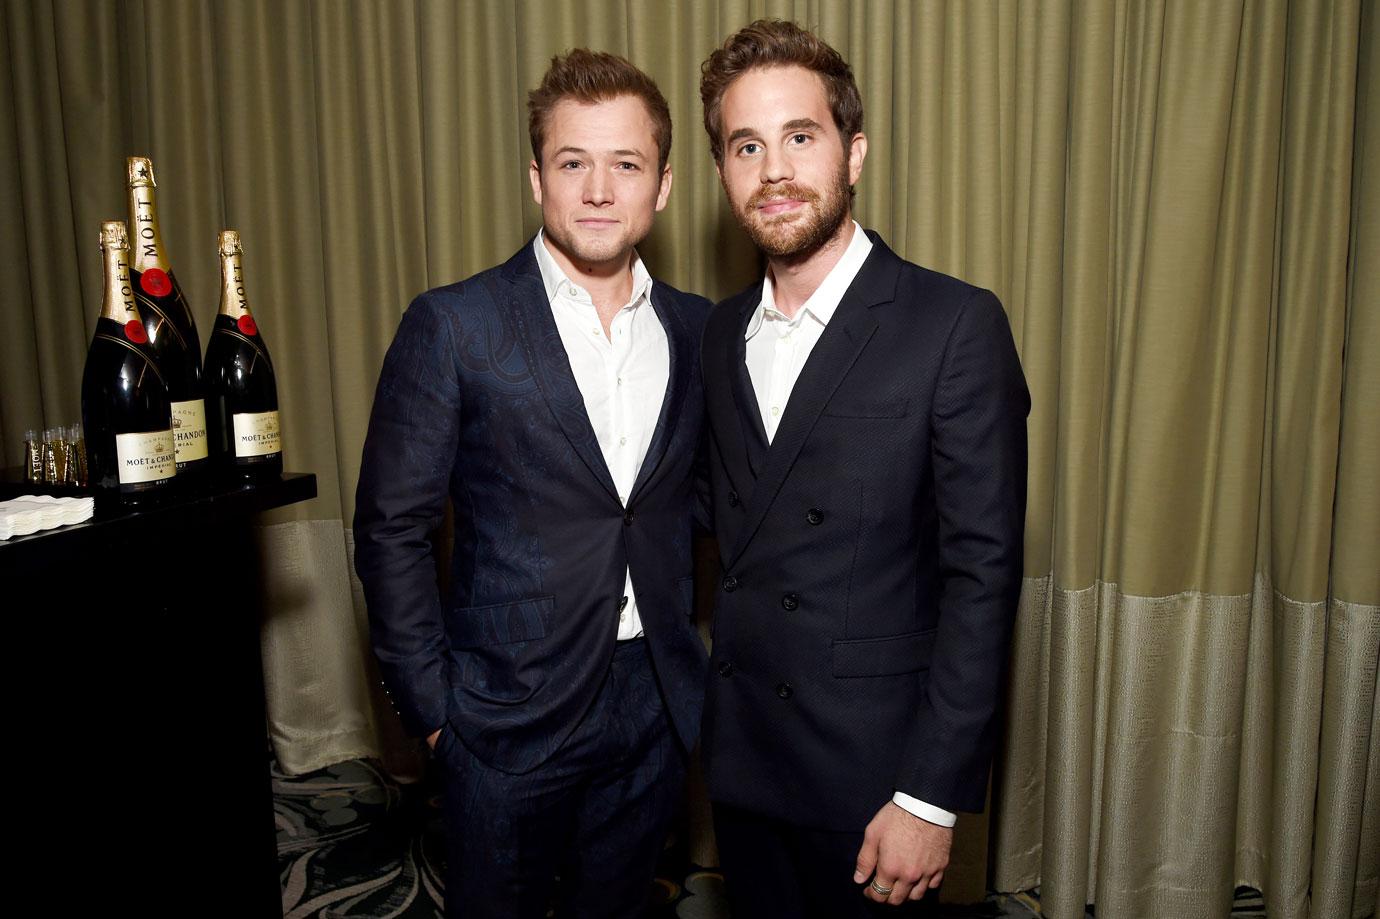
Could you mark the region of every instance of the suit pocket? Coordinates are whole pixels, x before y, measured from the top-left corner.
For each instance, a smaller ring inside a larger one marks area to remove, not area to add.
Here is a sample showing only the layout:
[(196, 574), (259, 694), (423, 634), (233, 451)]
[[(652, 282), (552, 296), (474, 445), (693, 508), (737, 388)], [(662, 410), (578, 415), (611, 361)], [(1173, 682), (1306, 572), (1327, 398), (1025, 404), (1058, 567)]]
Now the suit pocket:
[(553, 595), (475, 607), (460, 607), (452, 610), (449, 619), (449, 637), (453, 647), (459, 649), (485, 647), (539, 639), (545, 636), (555, 606)]
[(899, 418), (907, 416), (909, 412), (909, 398), (903, 397), (869, 399), (852, 392), (840, 393), (826, 405), (823, 411), (824, 415), (834, 417), (859, 418)]
[(935, 629), (869, 639), (833, 640), (832, 645), (832, 672), (835, 677), (861, 677), (898, 675), (912, 673), (928, 668), (935, 638)]

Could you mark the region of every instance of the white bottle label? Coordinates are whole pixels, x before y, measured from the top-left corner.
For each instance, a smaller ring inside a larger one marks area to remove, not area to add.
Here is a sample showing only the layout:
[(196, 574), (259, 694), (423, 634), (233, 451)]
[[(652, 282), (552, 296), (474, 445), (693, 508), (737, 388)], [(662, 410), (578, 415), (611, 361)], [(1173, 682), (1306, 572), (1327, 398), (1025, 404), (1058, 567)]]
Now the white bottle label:
[(144, 483), (172, 477), (176, 471), (173, 435), (171, 430), (164, 431), (120, 434), (115, 434), (119, 481), (122, 485)]
[(243, 413), (233, 415), (234, 450), (236, 458), (262, 456), (281, 452), (281, 441), (279, 421), (279, 413), (275, 411), (258, 413)]
[(184, 463), (204, 459), (208, 456), (208, 448), (205, 418), (205, 405), (202, 398), (188, 401), (171, 403), (173, 429), (177, 463)]

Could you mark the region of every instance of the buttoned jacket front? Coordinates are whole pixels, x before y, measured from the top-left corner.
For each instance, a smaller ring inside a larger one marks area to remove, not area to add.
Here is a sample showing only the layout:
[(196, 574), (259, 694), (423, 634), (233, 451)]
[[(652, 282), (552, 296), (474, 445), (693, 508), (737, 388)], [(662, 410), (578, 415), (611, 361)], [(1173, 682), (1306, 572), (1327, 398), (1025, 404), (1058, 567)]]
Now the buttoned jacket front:
[[(366, 593), (374, 649), (399, 713), (409, 730), (421, 736), (445, 724), (481, 759), (508, 772), (524, 772), (542, 764), (562, 743), (598, 691), (613, 652), (626, 573), (630, 572), (656, 673), (674, 727), (687, 749), (696, 742), (701, 712), (705, 651), (692, 622), (691, 531), (696, 499), (693, 478), (704, 410), (697, 348), (709, 303), (656, 280), (649, 298), (668, 339), (670, 371), (666, 393), (648, 393), (662, 408), (628, 501), (620, 501), (560, 340), (530, 241), (506, 264), (420, 295), (406, 312), (383, 365), (363, 456), (354, 526), (356, 566)], [(445, 595), (437, 591), (434, 535), (449, 505), (453, 510), (453, 540)]]
[(1025, 494), (1027, 392), (1005, 314), (992, 293), (901, 260), (872, 233), (873, 249), (804, 365), (769, 447), (745, 362), (744, 332), (762, 296), (760, 283), (716, 306), (706, 326), (703, 353), (715, 525), (724, 571), (716, 598), (704, 741), (711, 798), (803, 826), (860, 830), (896, 790), (950, 811), (982, 809), (1009, 638), (1020, 588)]

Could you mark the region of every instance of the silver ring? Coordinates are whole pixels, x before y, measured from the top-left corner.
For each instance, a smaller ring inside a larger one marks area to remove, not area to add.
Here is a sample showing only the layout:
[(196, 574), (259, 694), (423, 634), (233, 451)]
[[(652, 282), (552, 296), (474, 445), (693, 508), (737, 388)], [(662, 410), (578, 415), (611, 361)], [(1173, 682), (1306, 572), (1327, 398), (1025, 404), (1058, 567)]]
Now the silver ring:
[(870, 884), (871, 889), (881, 896), (887, 896), (891, 894), (894, 888), (881, 886), (874, 877)]

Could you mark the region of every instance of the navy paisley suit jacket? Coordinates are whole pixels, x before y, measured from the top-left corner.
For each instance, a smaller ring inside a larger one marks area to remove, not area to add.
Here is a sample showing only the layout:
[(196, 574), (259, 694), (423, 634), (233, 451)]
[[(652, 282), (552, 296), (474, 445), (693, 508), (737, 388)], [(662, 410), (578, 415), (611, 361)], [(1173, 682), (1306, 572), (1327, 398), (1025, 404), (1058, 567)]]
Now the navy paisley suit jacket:
[[(654, 281), (650, 301), (667, 335), (671, 369), (666, 393), (649, 393), (662, 410), (626, 509), (617, 495), (556, 328), (530, 241), (509, 262), (458, 283), (423, 293), (408, 307), (384, 361), (364, 449), (354, 517), (355, 563), (368, 603), (372, 642), (387, 686), (406, 728), (421, 736), (447, 724), (476, 755), (497, 768), (516, 773), (536, 768), (556, 750), (591, 703), (610, 664), (628, 566), (658, 679), (677, 733), (687, 748), (694, 745), (701, 711), (706, 655), (693, 623), (691, 537), (703, 404), (698, 345), (709, 302)], [(454, 539), (449, 596), (438, 592), (431, 534), (441, 521), (448, 499), (454, 510)]]
[(1006, 317), (992, 293), (904, 261), (871, 233), (873, 248), (802, 369), (769, 447), (745, 361), (744, 330), (762, 295), (760, 283), (716, 306), (707, 323), (703, 347), (715, 522), (725, 574), (717, 595), (704, 742), (711, 798), (799, 825), (857, 831), (899, 790), (952, 812), (982, 809), (997, 726), (995, 717), (1022, 575), (1028, 394)]

